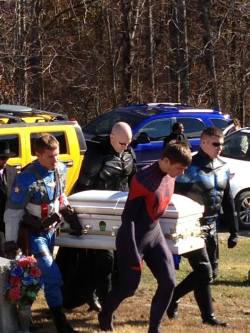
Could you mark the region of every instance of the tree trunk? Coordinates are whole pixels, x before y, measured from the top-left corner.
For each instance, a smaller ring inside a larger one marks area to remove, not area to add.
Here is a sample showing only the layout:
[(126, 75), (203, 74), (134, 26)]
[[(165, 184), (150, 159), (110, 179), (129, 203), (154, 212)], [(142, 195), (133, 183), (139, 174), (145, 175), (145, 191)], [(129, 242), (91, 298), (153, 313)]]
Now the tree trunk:
[(155, 78), (154, 59), (155, 54), (154, 49), (154, 30), (153, 26), (152, 7), (152, 2), (151, 0), (147, 0), (148, 18), (148, 51), (149, 71), (150, 91), (152, 103), (156, 101), (155, 88)]
[(170, 42), (172, 54), (172, 61), (173, 65), (171, 69), (170, 68), (171, 73), (172, 97), (175, 102), (188, 103), (189, 89), (189, 80), (188, 73), (189, 75), (188, 56), (188, 39), (187, 34), (186, 11), (186, 4), (185, 0), (172, 0), (172, 15), (169, 28), (170, 28)]
[(31, 19), (32, 17), (31, 26), (31, 39), (30, 52), (29, 63), (31, 70), (31, 79), (30, 100), (31, 104), (43, 109), (43, 88), (42, 65), (42, 49), (40, 35), (41, 30), (40, 25), (40, 16), (42, 8), (42, 0), (35, 0), (32, 2), (31, 13)]
[(213, 38), (211, 28), (211, 21), (210, 12), (211, 4), (211, 0), (200, 0), (201, 16), (201, 20), (204, 30), (203, 38), (204, 48), (204, 58), (208, 74), (209, 82), (208, 86), (210, 87), (211, 91), (211, 103), (213, 107), (219, 107), (218, 91), (217, 82), (217, 77), (215, 61), (214, 47), (213, 42)]
[(27, 56), (26, 51), (27, 53), (26, 46), (26, 0), (17, 0), (16, 3), (15, 13), (16, 17), (15, 35), (14, 50), (14, 59), (15, 64), (14, 73), (14, 77), (16, 96), (16, 103), (21, 104), (27, 104), (28, 89), (27, 84), (27, 74), (26, 70)]

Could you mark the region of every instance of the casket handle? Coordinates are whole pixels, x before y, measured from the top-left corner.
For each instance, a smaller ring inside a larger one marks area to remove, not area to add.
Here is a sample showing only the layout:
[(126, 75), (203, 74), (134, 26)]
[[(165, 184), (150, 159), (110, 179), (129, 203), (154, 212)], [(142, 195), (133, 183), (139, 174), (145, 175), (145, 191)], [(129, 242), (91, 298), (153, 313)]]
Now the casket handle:
[(83, 234), (87, 234), (90, 232), (88, 231), (92, 229), (92, 226), (88, 224), (86, 224), (85, 226), (84, 224), (83, 231), (82, 229)]

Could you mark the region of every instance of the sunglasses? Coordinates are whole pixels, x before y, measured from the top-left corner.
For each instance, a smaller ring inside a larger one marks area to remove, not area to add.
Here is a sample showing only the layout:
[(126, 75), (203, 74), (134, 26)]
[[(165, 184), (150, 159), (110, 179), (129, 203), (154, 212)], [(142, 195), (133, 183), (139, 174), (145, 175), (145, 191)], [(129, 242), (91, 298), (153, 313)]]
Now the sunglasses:
[(129, 145), (129, 143), (125, 143), (119, 142), (120, 145), (125, 147)]
[(214, 142), (210, 143), (215, 147), (221, 147), (225, 144), (224, 143)]

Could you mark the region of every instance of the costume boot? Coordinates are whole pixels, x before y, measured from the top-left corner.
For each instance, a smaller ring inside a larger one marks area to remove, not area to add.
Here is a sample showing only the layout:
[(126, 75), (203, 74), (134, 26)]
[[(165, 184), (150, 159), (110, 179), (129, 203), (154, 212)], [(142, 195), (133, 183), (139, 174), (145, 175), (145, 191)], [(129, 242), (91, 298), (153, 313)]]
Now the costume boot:
[(194, 290), (196, 282), (195, 276), (195, 272), (191, 272), (188, 276), (175, 287), (172, 299), (168, 307), (167, 311), (167, 315), (169, 319), (176, 319), (178, 316), (178, 306), (181, 298), (193, 290)]
[(202, 285), (194, 290), (194, 294), (195, 298), (200, 310), (203, 323), (212, 326), (216, 326), (227, 327), (228, 323), (217, 320), (214, 314), (213, 309), (212, 298), (211, 293), (211, 289), (210, 285)]
[(98, 296), (97, 296), (95, 291), (93, 291), (93, 293), (88, 297), (87, 304), (89, 305), (88, 312), (93, 311), (100, 312), (102, 308), (101, 309), (101, 304), (100, 304)]
[(178, 307), (180, 300), (176, 301), (173, 299), (172, 299), (167, 309), (167, 315), (169, 319), (176, 319), (178, 316)]
[(63, 312), (61, 307), (51, 307), (50, 309), (52, 316), (57, 332), (58, 333), (77, 333), (71, 326), (67, 320), (65, 315)]
[(103, 331), (113, 331), (113, 318), (112, 314), (107, 314), (102, 311), (98, 313), (98, 318), (100, 329)]

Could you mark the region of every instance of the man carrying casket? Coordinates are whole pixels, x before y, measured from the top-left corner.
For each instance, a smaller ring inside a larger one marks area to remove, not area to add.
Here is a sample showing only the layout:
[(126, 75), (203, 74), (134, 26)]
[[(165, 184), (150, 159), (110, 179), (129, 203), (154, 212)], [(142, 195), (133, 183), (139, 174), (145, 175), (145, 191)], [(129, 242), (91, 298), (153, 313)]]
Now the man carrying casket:
[(222, 206), (229, 228), (230, 235), (228, 239), (228, 248), (234, 248), (237, 244), (238, 238), (237, 234), (238, 230), (238, 226), (234, 206), (234, 202), (229, 183), (230, 174), (227, 165), (218, 157), (221, 152), (224, 141), (223, 134), (220, 129), (213, 127), (209, 127), (204, 130), (201, 136), (201, 144), (199, 152), (193, 156), (192, 163), (186, 172), (176, 180), (176, 193), (187, 196), (205, 207), (205, 209), (201, 223), (203, 229), (205, 233), (205, 248), (189, 252), (184, 255), (188, 260), (193, 270), (175, 289), (172, 300), (167, 312), (169, 318), (173, 319), (177, 317), (178, 304), (180, 299), (189, 292), (194, 291), (195, 298), (200, 310), (203, 323), (212, 326), (227, 326), (227, 324), (216, 319), (213, 308), (210, 284), (217, 275), (218, 271), (218, 258), (219, 250), (218, 237), (216, 227), (216, 223), (221, 207)]

